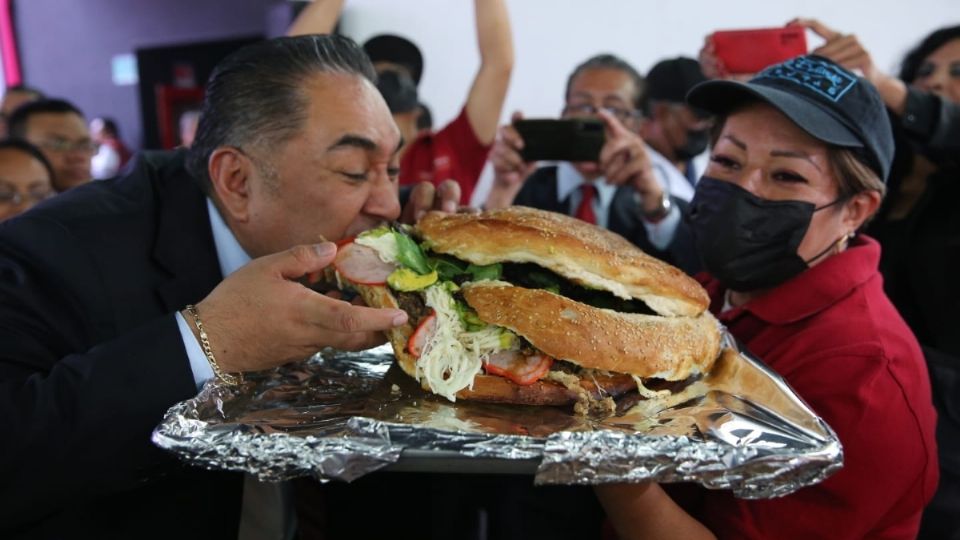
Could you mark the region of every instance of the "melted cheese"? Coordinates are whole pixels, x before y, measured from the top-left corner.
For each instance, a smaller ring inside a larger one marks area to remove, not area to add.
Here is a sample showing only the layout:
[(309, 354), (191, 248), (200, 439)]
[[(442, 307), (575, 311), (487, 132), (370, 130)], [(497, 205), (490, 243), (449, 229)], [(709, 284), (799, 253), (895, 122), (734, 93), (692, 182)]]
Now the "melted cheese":
[(640, 376), (632, 375), (638, 387), (638, 391), (640, 395), (648, 399), (655, 399), (670, 396), (671, 392), (668, 390), (653, 391), (645, 387)]

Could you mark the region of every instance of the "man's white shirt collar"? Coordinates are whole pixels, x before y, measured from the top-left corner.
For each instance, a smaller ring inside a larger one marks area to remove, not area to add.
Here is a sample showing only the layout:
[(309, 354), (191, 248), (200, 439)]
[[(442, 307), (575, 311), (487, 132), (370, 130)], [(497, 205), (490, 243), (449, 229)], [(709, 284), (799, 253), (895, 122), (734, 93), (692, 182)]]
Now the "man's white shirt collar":
[[(557, 165), (557, 192), (558, 202), (562, 202), (573, 192), (586, 182), (584, 178), (574, 167), (570, 162), (559, 162)], [(597, 188), (601, 207), (605, 208), (609, 208), (618, 187), (607, 183), (605, 178), (601, 176), (594, 179), (592, 184)]]
[(251, 258), (243, 249), (225, 222), (210, 198), (207, 198), (208, 215), (218, 260), (223, 278), (227, 277), (241, 267), (250, 262)]

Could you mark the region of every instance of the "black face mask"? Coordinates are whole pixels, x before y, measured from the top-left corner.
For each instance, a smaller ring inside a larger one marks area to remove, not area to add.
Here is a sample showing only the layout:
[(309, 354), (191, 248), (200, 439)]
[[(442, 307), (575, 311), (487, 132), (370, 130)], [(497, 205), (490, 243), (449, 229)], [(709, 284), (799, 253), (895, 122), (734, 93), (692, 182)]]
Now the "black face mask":
[(695, 195), (691, 203), (689, 220), (691, 224), (697, 250), (707, 271), (729, 288), (741, 292), (748, 292), (777, 286), (802, 272), (837, 244), (833, 244), (807, 262), (796, 252), (816, 212), (839, 203), (843, 198), (818, 208), (812, 203), (800, 201), (774, 201), (763, 199), (732, 183), (704, 176), (698, 183)]
[(677, 160), (682, 161), (688, 161), (699, 155), (705, 151), (709, 143), (709, 138), (710, 134), (709, 130), (687, 130), (686, 141), (683, 146), (674, 149), (674, 153)]

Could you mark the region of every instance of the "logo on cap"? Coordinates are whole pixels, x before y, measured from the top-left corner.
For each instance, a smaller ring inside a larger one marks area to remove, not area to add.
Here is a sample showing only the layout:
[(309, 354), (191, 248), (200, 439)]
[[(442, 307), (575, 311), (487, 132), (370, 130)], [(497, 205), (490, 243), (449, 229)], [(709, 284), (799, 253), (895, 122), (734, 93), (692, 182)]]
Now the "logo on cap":
[(769, 68), (760, 73), (754, 80), (764, 78), (785, 80), (790, 81), (808, 89), (834, 102), (838, 102), (847, 92), (857, 84), (857, 78), (852, 74), (834, 64), (815, 58), (807, 56), (793, 59)]

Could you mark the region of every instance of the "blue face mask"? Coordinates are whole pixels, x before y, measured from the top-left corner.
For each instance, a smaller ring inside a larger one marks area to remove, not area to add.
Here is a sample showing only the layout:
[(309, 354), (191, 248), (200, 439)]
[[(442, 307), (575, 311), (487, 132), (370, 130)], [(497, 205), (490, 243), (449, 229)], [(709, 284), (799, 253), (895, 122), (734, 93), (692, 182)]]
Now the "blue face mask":
[(802, 201), (774, 201), (763, 199), (732, 183), (704, 176), (697, 185), (696, 192), (691, 204), (689, 217), (697, 249), (705, 268), (724, 285), (736, 291), (746, 292), (775, 287), (806, 270), (810, 263), (825, 255), (835, 243), (808, 261), (798, 255), (797, 250), (809, 227), (814, 213), (842, 202), (843, 197), (821, 207)]

